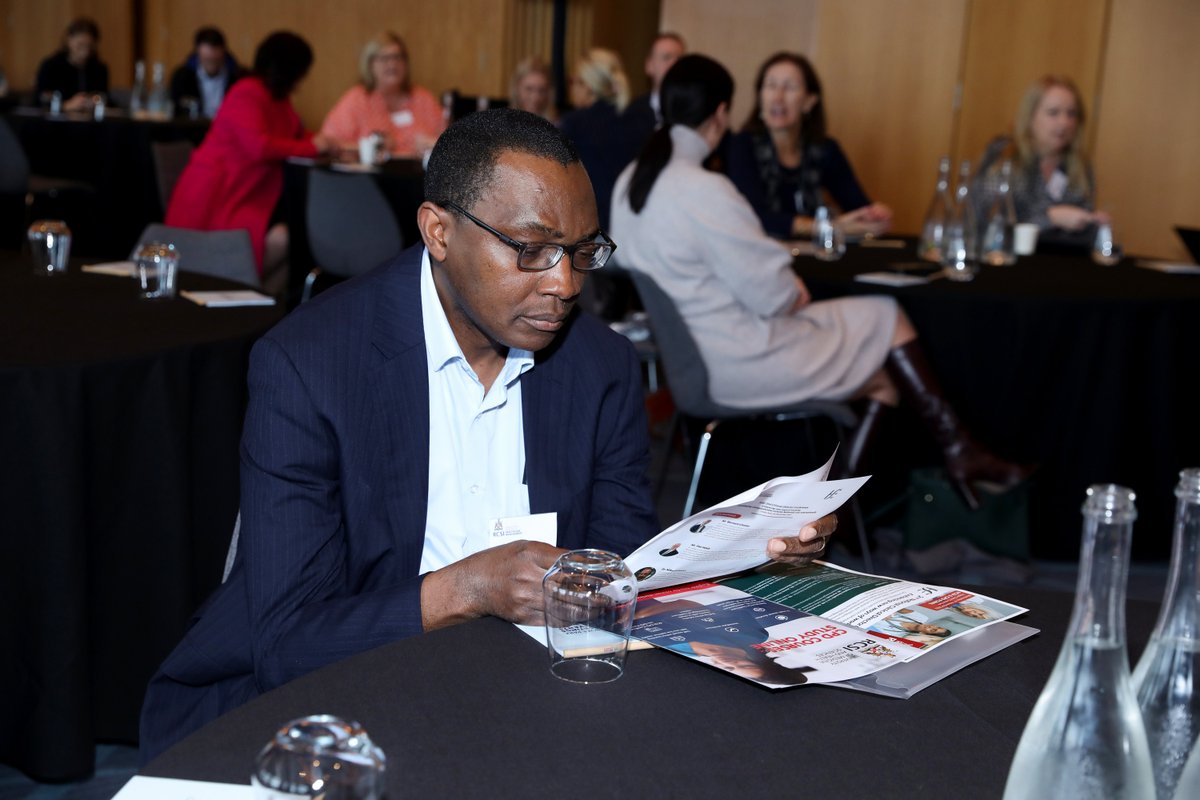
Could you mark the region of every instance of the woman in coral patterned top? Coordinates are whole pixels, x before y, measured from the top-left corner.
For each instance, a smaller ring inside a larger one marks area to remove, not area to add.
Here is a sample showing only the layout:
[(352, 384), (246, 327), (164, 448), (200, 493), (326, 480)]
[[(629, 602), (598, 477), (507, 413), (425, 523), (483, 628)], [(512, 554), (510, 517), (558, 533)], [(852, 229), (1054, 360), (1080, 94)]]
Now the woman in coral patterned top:
[(429, 90), (412, 84), (408, 67), (408, 50), (402, 39), (393, 32), (382, 32), (364, 46), (359, 63), (361, 82), (350, 88), (339, 100), (328, 114), (320, 132), (335, 140), (346, 150), (357, 150), (359, 138), (378, 132), (384, 135), (387, 149), (393, 156), (408, 157), (419, 156), (431, 149), (446, 125), (440, 104)]

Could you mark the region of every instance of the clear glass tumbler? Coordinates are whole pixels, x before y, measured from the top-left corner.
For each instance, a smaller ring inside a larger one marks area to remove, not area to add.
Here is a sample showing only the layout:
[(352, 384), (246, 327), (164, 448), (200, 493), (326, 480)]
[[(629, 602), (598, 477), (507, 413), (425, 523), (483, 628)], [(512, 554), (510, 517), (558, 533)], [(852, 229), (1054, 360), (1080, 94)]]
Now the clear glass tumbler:
[(176, 293), (176, 276), (179, 258), (179, 254), (174, 245), (148, 241), (137, 249), (134, 260), (135, 264), (134, 276), (138, 286), (139, 298), (149, 300), (162, 300), (174, 298)]
[(41, 276), (49, 276), (62, 275), (66, 273), (70, 253), (72, 238), (71, 232), (65, 222), (58, 220), (42, 220), (32, 223), (27, 233), (34, 273)]
[(251, 779), (255, 800), (294, 800), (298, 798), (319, 798), (323, 800), (381, 800), (385, 790), (385, 756), (381, 749), (372, 743), (365, 730), (357, 722), (348, 722), (334, 716), (318, 715), (293, 720), (279, 730), (258, 755)]
[(629, 636), (637, 599), (637, 588), (631, 571), (619, 556), (605, 550), (585, 549), (564, 553), (542, 579), (547, 641), (551, 673), (566, 681), (581, 683), (603, 683), (617, 679), (623, 674)]

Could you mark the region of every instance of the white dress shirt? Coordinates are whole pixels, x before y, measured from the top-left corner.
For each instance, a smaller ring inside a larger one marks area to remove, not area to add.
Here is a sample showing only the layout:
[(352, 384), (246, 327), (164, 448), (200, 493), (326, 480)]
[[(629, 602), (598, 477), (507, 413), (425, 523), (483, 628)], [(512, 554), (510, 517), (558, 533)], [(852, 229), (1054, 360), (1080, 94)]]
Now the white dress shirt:
[(490, 525), (495, 519), (529, 515), (529, 501), (524, 479), (525, 459), (520, 376), (535, 365), (531, 351), (510, 348), (503, 368), (487, 392), (465, 358), (451, 328), (435, 288), (428, 251), (423, 255), (420, 288), (429, 385), (430, 435), (428, 508), (420, 573), (436, 570), (492, 546)]

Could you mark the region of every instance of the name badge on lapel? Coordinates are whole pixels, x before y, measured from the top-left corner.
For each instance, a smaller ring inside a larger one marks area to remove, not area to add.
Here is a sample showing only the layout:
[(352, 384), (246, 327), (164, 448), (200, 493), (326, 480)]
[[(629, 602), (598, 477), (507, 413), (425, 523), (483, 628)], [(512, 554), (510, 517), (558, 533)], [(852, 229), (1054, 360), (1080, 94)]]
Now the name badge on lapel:
[(403, 109), (391, 114), (392, 123), (397, 127), (407, 127), (413, 125), (416, 120), (412, 111), (408, 109)]
[(525, 540), (542, 542), (553, 546), (557, 546), (557, 511), (523, 516), (493, 519), (490, 523), (490, 544), (494, 546), (517, 540)]

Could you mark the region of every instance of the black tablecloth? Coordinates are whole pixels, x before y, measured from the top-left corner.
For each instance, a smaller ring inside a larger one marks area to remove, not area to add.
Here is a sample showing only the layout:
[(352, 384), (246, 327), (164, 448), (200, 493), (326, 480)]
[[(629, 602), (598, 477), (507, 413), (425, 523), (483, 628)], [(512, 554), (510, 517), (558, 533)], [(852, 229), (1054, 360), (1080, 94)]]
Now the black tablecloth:
[[(245, 400), (245, 373), (250, 344), (282, 315), (278, 308), (204, 309), (185, 300), (139, 302), (131, 279), (79, 273), (53, 278), (35, 278), (24, 259), (0, 258), (0, 619), (0, 760), (43, 780), (63, 780), (91, 773), (95, 740), (136, 741), (140, 705), (149, 676), (181, 636), (188, 617), (218, 583), (238, 504), (238, 446)], [(240, 289), (223, 280), (182, 273), (178, 282), (185, 289)]]
[[(359, 720), (388, 756), (388, 797), (791, 797), (999, 798), (1024, 723), (1052, 668), (1068, 620), (1071, 598), (1067, 594), (1005, 589), (992, 594), (1034, 609), (1020, 621), (1044, 632), (977, 663), (904, 701), (814, 685), (774, 692), (664, 651), (631, 652), (625, 676), (611, 684), (587, 686), (568, 684), (550, 676), (545, 648), (504, 622), (488, 618), (385, 646), (296, 680), (211, 723), (146, 766), (143, 775), (247, 783), (256, 753), (284, 721), (308, 714), (329, 713)], [(1128, 617), (1135, 655), (1145, 643), (1157, 612), (1154, 604), (1130, 603)]]
[(127, 257), (147, 223), (163, 220), (164, 199), (160, 198), (151, 143), (187, 140), (198, 145), (208, 130), (208, 120), (177, 119), (168, 121), (134, 120), (115, 109), (100, 123), (83, 114), (51, 116), (35, 109), (17, 109), (5, 117), (16, 133), (36, 174), (85, 182), (96, 188), (96, 195), (70, 204), (65, 215), (77, 237), (75, 253), (114, 259)]
[[(1135, 558), (1166, 558), (1170, 548), (1174, 487), (1179, 469), (1200, 464), (1200, 414), (1195, 413), (1200, 381), (1195, 351), (1200, 338), (1200, 277), (1165, 274), (1137, 267), (1131, 259), (1115, 267), (1099, 267), (1085, 257), (1040, 255), (1022, 258), (1012, 267), (984, 267), (974, 282), (959, 284), (941, 278), (927, 285), (894, 289), (854, 281), (854, 275), (916, 260), (911, 241), (904, 250), (851, 247), (843, 261), (827, 263), (799, 256), (794, 266), (818, 299), (848, 294), (887, 293), (895, 296), (911, 318), (949, 397), (976, 435), (1008, 458), (1041, 464), (1033, 483), (1031, 531), (1035, 556), (1073, 560), (1078, 554), (1080, 507), (1088, 484), (1117, 482), (1136, 490), (1140, 515), (1132, 545)], [(911, 468), (914, 459), (938, 462), (927, 437), (920, 433), (903, 452), (878, 453), (872, 470)]]
[[(332, 169), (328, 166), (295, 160), (285, 162), (282, 211), (289, 230), (289, 262), (288, 295), (291, 304), (298, 302), (305, 278), (316, 264), (308, 242), (306, 210), (308, 194), (309, 174), (312, 169)], [(403, 249), (419, 242), (420, 236), (416, 220), (417, 211), (424, 198), (424, 171), (419, 161), (411, 159), (398, 159), (384, 163), (378, 171), (370, 173), (392, 209), (400, 229)]]

